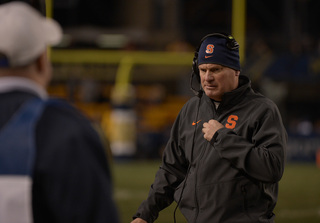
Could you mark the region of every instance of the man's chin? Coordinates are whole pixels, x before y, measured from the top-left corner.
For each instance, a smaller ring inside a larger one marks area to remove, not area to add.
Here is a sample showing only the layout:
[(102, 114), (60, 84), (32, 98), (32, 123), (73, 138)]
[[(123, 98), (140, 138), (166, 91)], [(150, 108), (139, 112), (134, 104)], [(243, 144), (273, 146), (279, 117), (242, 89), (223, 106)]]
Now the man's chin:
[(204, 89), (204, 90), (207, 95), (216, 95), (217, 94), (216, 90), (212, 88), (213, 89), (207, 88)]

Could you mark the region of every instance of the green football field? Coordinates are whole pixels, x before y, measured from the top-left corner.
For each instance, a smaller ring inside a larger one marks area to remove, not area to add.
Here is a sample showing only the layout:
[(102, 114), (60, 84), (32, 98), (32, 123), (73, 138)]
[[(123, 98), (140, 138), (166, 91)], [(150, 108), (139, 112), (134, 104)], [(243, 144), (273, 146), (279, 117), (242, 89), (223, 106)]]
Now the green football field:
[[(320, 223), (320, 168), (317, 168), (315, 164), (297, 164), (289, 163), (286, 167), (284, 175), (280, 183), (279, 197), (278, 204), (275, 211), (276, 217), (276, 223)], [(150, 186), (153, 181), (156, 172), (161, 162), (160, 161), (145, 161), (113, 162), (114, 196), (118, 207), (121, 223), (126, 223), (131, 222), (131, 218), (140, 204), (147, 196)], [(173, 223), (173, 215), (175, 207), (175, 202), (171, 206), (161, 212), (156, 222), (163, 223)], [(187, 222), (177, 209), (176, 218), (178, 223)]]

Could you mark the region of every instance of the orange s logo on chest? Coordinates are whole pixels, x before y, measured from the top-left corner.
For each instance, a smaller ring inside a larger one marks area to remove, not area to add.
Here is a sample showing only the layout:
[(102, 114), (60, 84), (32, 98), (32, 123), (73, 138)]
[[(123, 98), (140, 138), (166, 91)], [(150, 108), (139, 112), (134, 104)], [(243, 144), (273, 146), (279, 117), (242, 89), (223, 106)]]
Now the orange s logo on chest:
[(230, 129), (234, 129), (237, 123), (238, 117), (237, 115), (230, 115), (227, 120), (227, 122), (225, 126), (226, 128)]

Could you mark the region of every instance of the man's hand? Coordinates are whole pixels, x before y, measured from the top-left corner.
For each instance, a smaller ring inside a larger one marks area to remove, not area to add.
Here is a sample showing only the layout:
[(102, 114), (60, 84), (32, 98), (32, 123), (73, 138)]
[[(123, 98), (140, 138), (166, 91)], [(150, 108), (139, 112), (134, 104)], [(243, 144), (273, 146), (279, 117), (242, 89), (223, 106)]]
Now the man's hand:
[(213, 119), (209, 120), (209, 122), (205, 122), (203, 125), (203, 127), (202, 132), (204, 133), (204, 137), (207, 141), (211, 141), (211, 140), (213, 136), (216, 132), (218, 130), (224, 127), (221, 123)]
[(148, 223), (146, 221), (140, 218), (137, 218), (135, 219), (130, 223)]

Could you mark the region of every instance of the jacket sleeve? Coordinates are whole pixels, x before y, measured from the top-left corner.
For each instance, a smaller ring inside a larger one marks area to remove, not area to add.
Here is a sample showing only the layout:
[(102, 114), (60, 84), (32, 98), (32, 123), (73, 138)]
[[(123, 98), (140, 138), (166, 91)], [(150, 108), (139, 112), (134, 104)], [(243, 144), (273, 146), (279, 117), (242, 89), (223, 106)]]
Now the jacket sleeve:
[(286, 132), (283, 126), (280, 114), (277, 108), (275, 107), (260, 112), (259, 117), (251, 117), (251, 120), (254, 120), (254, 129), (251, 137), (248, 139), (242, 136), (238, 135), (235, 131), (225, 128), (218, 130), (211, 140), (211, 143), (218, 152), (221, 158), (229, 160), (232, 165), (252, 178), (264, 182), (274, 183), (279, 181), (283, 175), (285, 159), (285, 154), (287, 138)]
[(157, 218), (160, 211), (167, 207), (173, 202), (174, 198), (174, 194), (175, 190), (180, 183), (184, 180), (188, 167), (188, 162), (186, 161), (183, 149), (181, 148), (179, 136), (179, 124), (180, 116), (179, 114), (172, 128), (170, 138), (164, 151), (163, 157), (162, 164), (156, 174), (155, 179), (149, 191), (147, 199), (141, 204), (133, 218), (137, 218), (138, 217), (143, 219), (150, 223), (154, 222)]
[(33, 201), (35, 222), (46, 222), (65, 223), (69, 222), (86, 223), (119, 222), (116, 205), (113, 199), (112, 182), (110, 168), (103, 145), (99, 136), (88, 120), (74, 110), (70, 109), (63, 109), (54, 107), (46, 110), (38, 124), (37, 131), (37, 159), (35, 169), (33, 193)]

